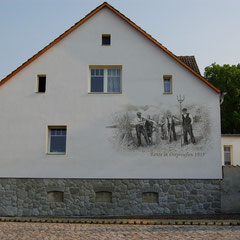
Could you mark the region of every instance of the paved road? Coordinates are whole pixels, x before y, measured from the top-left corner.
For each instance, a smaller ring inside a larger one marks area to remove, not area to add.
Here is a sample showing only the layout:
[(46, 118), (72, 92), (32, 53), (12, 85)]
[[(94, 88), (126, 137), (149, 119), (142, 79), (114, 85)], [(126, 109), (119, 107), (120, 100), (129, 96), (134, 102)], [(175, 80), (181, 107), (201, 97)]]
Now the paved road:
[(149, 239), (153, 240), (158, 239), (170, 240), (181, 239), (191, 239), (198, 240), (202, 239), (207, 240), (217, 240), (228, 239), (235, 240), (240, 239), (240, 226), (173, 226), (151, 225), (142, 225), (104, 224), (82, 224), (48, 223), (20, 223), (0, 222), (0, 239), (3, 240), (97, 240), (101, 239), (106, 240), (134, 240)]

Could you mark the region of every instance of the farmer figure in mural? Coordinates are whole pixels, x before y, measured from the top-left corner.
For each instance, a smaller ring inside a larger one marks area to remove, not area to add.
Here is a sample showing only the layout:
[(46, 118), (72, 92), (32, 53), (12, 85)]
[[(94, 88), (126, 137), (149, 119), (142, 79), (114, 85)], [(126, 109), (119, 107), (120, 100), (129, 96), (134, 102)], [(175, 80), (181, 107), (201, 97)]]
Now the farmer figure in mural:
[(190, 113), (188, 113), (186, 108), (183, 108), (182, 111), (182, 120), (183, 132), (184, 140), (184, 144), (188, 144), (188, 136), (189, 134), (192, 143), (194, 144), (196, 143), (193, 133), (192, 126), (193, 122), (193, 118)]
[(141, 139), (141, 135), (143, 135), (148, 146), (149, 144), (149, 140), (145, 126), (146, 120), (146, 119), (141, 116), (141, 112), (137, 112), (137, 118), (136, 116), (135, 121), (134, 123), (136, 128), (136, 132), (138, 141), (138, 146), (141, 146), (142, 144)]
[(161, 137), (163, 140), (167, 138), (167, 125), (165, 117), (163, 116), (160, 121), (161, 133)]
[(171, 113), (168, 113), (166, 120), (167, 119), (168, 138), (168, 141), (171, 142), (174, 140), (175, 141), (177, 141), (175, 126), (177, 120), (178, 122), (178, 119), (174, 116), (171, 115)]
[(153, 132), (156, 128), (156, 124), (157, 125), (155, 121), (152, 119), (150, 115), (148, 115), (145, 123), (145, 127), (147, 134), (149, 142), (149, 144), (152, 144), (152, 138)]

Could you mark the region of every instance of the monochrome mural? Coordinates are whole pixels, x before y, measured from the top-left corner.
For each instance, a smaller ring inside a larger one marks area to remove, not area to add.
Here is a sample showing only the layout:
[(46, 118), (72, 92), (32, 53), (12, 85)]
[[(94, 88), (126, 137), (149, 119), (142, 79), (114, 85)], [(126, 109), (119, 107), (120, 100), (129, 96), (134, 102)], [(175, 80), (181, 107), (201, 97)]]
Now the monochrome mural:
[(200, 151), (203, 155), (211, 145), (211, 124), (209, 121), (209, 111), (207, 106), (199, 105), (183, 104), (184, 96), (178, 96), (176, 105), (162, 105), (160, 104), (155, 106), (151, 105), (140, 106), (131, 104), (123, 106), (123, 110), (115, 113), (111, 118), (111, 122), (107, 128), (112, 128), (113, 136), (110, 140), (114, 147), (119, 150), (134, 151), (151, 152), (151, 154), (156, 156), (162, 152), (173, 152)]

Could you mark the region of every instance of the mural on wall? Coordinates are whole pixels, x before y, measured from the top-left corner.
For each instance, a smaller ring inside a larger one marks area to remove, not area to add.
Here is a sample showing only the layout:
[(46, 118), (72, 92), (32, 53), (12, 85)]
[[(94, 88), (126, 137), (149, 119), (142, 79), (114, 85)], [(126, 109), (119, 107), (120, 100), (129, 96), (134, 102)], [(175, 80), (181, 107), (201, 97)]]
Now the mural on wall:
[(111, 122), (107, 128), (111, 128), (113, 132), (113, 136), (110, 140), (114, 147), (120, 150), (150, 152), (152, 156), (162, 156), (164, 153), (166, 157), (168, 153), (195, 152), (200, 156), (204, 155), (211, 144), (211, 124), (209, 120), (209, 111), (206, 105), (198, 105), (184, 104), (185, 96), (178, 96), (177, 98), (176, 105), (169, 106), (163, 105), (150, 106), (150, 105), (143, 106), (131, 105), (131, 104), (123, 106), (123, 110), (118, 112), (111, 117)]

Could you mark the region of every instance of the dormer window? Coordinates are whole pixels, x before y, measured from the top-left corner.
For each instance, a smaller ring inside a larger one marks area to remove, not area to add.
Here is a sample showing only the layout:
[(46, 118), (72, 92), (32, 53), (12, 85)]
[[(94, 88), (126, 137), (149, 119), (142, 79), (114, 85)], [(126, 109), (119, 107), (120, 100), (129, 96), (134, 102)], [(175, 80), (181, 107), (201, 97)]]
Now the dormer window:
[(102, 45), (105, 46), (110, 46), (111, 44), (111, 35), (109, 34), (102, 34)]

